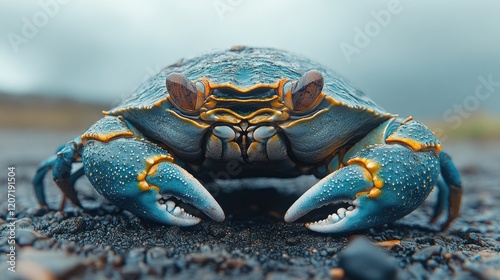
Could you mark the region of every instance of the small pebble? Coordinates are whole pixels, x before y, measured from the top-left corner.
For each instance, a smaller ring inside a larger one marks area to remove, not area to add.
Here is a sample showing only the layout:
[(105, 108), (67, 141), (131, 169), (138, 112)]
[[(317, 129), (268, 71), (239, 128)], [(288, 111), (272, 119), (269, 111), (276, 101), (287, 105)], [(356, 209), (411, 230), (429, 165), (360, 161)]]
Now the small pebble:
[(141, 262), (144, 262), (145, 256), (146, 248), (142, 247), (143, 248), (134, 248), (128, 252), (127, 256), (125, 260), (126, 264), (137, 264)]
[(445, 251), (443, 247), (438, 245), (434, 245), (423, 249), (413, 254), (412, 259), (414, 261), (424, 262), (431, 258), (433, 256), (443, 256)]
[(53, 233), (76, 233), (81, 232), (85, 230), (86, 226), (84, 219), (80, 217), (72, 217), (74, 218), (69, 218), (56, 225), (53, 230)]
[(300, 239), (296, 237), (288, 237), (286, 238), (285, 239), (285, 243), (288, 245), (293, 246), (297, 245), (300, 241)]
[(344, 278), (345, 274), (345, 273), (344, 269), (340, 268), (334, 268), (329, 270), (329, 274), (332, 278), (336, 279), (340, 279)]
[(139, 279), (139, 278), (141, 274), (141, 270), (139, 266), (135, 265), (126, 265), (122, 270), (121, 272), (123, 279), (131, 279), (129, 280), (135, 279)]
[(355, 238), (340, 255), (340, 265), (344, 270), (347, 277), (351, 279), (360, 279), (383, 280), (395, 279), (398, 270), (396, 260), (391, 257), (366, 239), (362, 237)]
[(33, 230), (34, 228), (32, 223), (32, 219), (25, 217), (27, 218), (22, 218), (16, 221), (16, 228), (19, 229), (29, 229)]
[(418, 262), (412, 264), (408, 266), (404, 269), (398, 275), (400, 279), (427, 279), (429, 278), (429, 274), (427, 270), (423, 265), (423, 264)]
[(33, 245), (34, 242), (39, 239), (46, 238), (45, 236), (33, 230), (21, 228), (16, 230), (16, 239), (17, 243), (21, 246), (29, 246)]
[(157, 263), (167, 259), (167, 252), (164, 248), (158, 247), (154, 247), (150, 249), (149, 249), (146, 254), (146, 263), (149, 265), (153, 265)]

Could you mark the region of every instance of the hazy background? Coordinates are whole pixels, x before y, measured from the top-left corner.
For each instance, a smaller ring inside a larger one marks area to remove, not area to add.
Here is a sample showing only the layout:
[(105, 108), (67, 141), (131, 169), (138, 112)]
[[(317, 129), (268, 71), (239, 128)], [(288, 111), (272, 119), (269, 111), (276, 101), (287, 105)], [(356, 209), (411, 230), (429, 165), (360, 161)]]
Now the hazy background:
[[(55, 0), (29, 1), (13, 1), (0, 1), (0, 93), (29, 97), (38, 106), (48, 97), (64, 97), (84, 102), (101, 103), (105, 107), (116, 103), (129, 94), (149, 76), (179, 59), (216, 49), (225, 49), (235, 45), (244, 45), (281, 48), (305, 55), (334, 69), (388, 110), (401, 115), (411, 115), (426, 121), (443, 121), (443, 114), (472, 95), (479, 84), (478, 77), (491, 75), (494, 81), (500, 81), (500, 1), (472, 1), (398, 1), (400, 12), (392, 15), (389, 23), (381, 28), (360, 51), (347, 58), (340, 47), (343, 42), (355, 46), (356, 27), (362, 30), (374, 22), (373, 13), (385, 10), (391, 1), (374, 1), (222, 0), (160, 1), (93, 1), (73, 0), (63, 5)], [(473, 114), (497, 117), (500, 107), (500, 86), (488, 99), (481, 102)], [(34, 23), (37, 19), (36, 32), (28, 38), (22, 35), (28, 21)], [(13, 33), (26, 40), (16, 48), (11, 41)], [(65, 109), (59, 103), (51, 112)], [(45, 23), (42, 13), (49, 14)]]

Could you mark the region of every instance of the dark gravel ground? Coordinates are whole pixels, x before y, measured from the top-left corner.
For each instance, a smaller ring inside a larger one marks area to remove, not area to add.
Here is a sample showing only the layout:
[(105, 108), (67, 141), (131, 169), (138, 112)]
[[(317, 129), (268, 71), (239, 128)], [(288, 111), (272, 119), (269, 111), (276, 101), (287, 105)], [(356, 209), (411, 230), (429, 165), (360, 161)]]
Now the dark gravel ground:
[[(418, 210), (397, 222), (350, 235), (323, 235), (310, 232), (301, 225), (284, 223), (282, 217), (287, 208), (315, 180), (308, 177), (291, 180), (251, 180), (223, 183), (216, 197), (228, 216), (224, 223), (206, 221), (192, 228), (169, 227), (144, 221), (109, 204), (95, 192), (86, 180), (79, 180), (78, 188), (86, 210), (78, 209), (68, 203), (65, 213), (40, 209), (35, 199), (30, 182), (37, 164), (52, 153), (59, 144), (73, 137), (72, 133), (41, 133), (3, 130), (0, 141), (1, 169), (0, 178), (3, 188), (0, 195), (0, 257), (1, 279), (233, 279), (342, 279), (500, 279), (500, 145), (499, 141), (448, 143), (446, 146), (462, 173), (465, 188), (461, 215), (446, 232), (438, 232), (436, 226), (427, 224), (435, 198), (434, 192)], [(16, 166), (16, 273), (7, 271), (9, 223), (5, 222), (7, 215), (7, 166)], [(61, 194), (47, 177), (48, 201), (52, 208), (57, 208)]]

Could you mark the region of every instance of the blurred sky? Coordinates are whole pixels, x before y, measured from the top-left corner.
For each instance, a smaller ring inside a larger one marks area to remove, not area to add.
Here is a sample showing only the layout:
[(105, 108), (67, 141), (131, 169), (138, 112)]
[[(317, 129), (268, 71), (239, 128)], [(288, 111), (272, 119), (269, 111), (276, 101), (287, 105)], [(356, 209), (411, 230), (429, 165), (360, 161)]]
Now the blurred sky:
[[(0, 92), (19, 94), (36, 94), (66, 96), (81, 100), (116, 103), (129, 94), (150, 75), (183, 57), (187, 57), (215, 49), (225, 49), (234, 45), (244, 45), (281, 48), (305, 55), (334, 69), (388, 110), (401, 115), (411, 115), (425, 120), (442, 118), (443, 112), (453, 108), (454, 104), (463, 104), (468, 96), (473, 96), (480, 76), (500, 82), (500, 1), (491, 0), (473, 1), (444, 0), (440, 1), (392, 1), (264, 0), (110, 1), (66, 0), (66, 5), (53, 0), (31, 1), (0, 0)], [(495, 91), (485, 100), (480, 100), (478, 111), (500, 112), (500, 86), (495, 86)], [(378, 13), (397, 2), (400, 7), (383, 26), (375, 21), (374, 12)], [(368, 43), (355, 45), (356, 29), (364, 30), (368, 27), (374, 28)], [(359, 52), (351, 55), (348, 60), (341, 48), (343, 42), (357, 48)], [(28, 30), (29, 39), (23, 33), (32, 23), (36, 30)]]

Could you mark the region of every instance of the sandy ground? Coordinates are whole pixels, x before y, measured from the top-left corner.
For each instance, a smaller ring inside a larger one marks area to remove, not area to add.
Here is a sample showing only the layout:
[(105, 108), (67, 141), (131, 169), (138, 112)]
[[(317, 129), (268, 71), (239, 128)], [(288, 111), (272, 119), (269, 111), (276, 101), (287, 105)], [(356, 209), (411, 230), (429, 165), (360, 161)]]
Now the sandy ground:
[[(72, 138), (76, 133), (61, 132), (51, 133), (46, 132), (1, 130), (0, 145), (1, 165), (0, 180), (2, 187), (0, 194), (0, 267), (3, 279), (221, 279), (348, 279), (500, 279), (500, 143), (494, 141), (482, 142), (456, 142), (445, 145), (463, 174), (464, 194), (461, 217), (445, 232), (438, 232), (436, 227), (427, 223), (435, 198), (434, 192), (419, 209), (395, 223), (347, 235), (323, 235), (310, 232), (300, 224), (285, 224), (282, 219), (284, 211), (315, 180), (308, 177), (291, 180), (272, 180), (224, 182), (216, 197), (226, 212), (227, 218), (223, 223), (206, 221), (192, 228), (169, 227), (144, 221), (109, 204), (94, 191), (86, 179), (78, 181), (77, 187), (86, 210), (78, 209), (68, 203), (64, 213), (39, 209), (30, 183), (37, 164), (52, 153), (62, 143)], [(7, 217), (7, 173), (10, 166), (15, 166), (16, 190), (16, 273), (8, 272), (9, 224), (5, 221)], [(62, 195), (47, 177), (48, 204), (56, 209)]]

